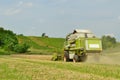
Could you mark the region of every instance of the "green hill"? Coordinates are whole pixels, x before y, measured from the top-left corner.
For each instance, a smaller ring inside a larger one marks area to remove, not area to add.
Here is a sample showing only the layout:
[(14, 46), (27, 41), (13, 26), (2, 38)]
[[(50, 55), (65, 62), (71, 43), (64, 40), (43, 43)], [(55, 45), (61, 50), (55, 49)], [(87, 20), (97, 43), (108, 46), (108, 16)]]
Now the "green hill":
[(18, 39), (20, 43), (27, 43), (31, 46), (28, 53), (31, 54), (51, 54), (55, 52), (60, 53), (64, 52), (63, 51), (64, 40), (66, 39), (62, 38), (47, 38), (32, 36), (17, 36)]

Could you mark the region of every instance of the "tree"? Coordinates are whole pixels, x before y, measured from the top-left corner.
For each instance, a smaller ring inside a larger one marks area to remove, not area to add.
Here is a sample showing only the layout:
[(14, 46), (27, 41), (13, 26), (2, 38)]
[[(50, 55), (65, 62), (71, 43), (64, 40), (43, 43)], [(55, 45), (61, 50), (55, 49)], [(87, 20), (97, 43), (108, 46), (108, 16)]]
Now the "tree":
[(20, 52), (21, 53), (22, 52), (23, 53), (27, 51), (30, 46), (28, 45), (26, 44), (28, 43), (20, 44), (18, 42), (18, 38), (17, 40), (16, 34), (9, 30), (5, 30), (4, 28), (0, 27), (0, 47), (5, 50), (7, 51), (11, 51)]
[(15, 45), (18, 44), (18, 41), (16, 37), (16, 34), (9, 30), (5, 30), (4, 28), (0, 27), (0, 46), (5, 49), (7, 50), (11, 50), (12, 51)]
[(45, 37), (46, 35), (46, 33), (42, 33), (42, 37)]
[(110, 36), (102, 36), (102, 41), (103, 49), (105, 49), (115, 47), (117, 42), (115, 38)]
[(45, 34), (47, 33), (42, 33), (42, 37), (44, 37), (48, 38), (49, 37)]

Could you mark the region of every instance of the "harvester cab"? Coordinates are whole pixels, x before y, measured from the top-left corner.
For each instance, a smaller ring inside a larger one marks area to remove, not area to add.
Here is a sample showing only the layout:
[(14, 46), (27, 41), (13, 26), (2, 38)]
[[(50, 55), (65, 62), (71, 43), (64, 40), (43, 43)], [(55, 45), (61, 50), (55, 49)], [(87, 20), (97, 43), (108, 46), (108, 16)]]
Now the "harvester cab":
[(64, 44), (64, 61), (66, 61), (73, 60), (74, 62), (85, 61), (87, 59), (87, 55), (90, 53), (100, 53), (102, 50), (102, 43), (101, 39), (97, 38), (90, 30), (85, 30), (75, 29), (74, 31), (66, 36), (66, 40)]

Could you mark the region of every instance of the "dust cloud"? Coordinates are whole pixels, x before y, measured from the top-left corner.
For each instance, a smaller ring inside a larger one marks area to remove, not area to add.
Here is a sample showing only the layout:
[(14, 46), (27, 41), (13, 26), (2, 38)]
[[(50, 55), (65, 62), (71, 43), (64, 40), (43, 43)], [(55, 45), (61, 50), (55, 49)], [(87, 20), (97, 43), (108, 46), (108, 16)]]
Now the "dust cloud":
[(113, 53), (111, 54), (107, 53), (109, 54), (105, 53), (107, 54), (97, 55), (88, 55), (88, 60), (87, 58), (86, 63), (91, 63), (104, 64), (119, 64), (120, 66), (120, 52), (118, 53)]

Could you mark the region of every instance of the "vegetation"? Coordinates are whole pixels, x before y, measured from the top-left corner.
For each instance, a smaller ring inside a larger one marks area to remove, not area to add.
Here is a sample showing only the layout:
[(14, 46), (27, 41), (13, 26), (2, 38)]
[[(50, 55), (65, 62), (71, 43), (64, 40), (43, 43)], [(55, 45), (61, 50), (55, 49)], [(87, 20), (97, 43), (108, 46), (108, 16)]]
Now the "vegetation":
[(49, 37), (45, 34), (47, 33), (42, 33), (42, 36), (40, 37), (44, 37), (48, 38)]
[(0, 30), (0, 47), (1, 51), (0, 49), (1, 53), (0, 54), (5, 54), (7, 50), (8, 55), (9, 53), (10, 55), (11, 51), (16, 52), (20, 52), (18, 53), (25, 52), (26, 52), (29, 47), (28, 48), (27, 44), (22, 44), (24, 45), (19, 44), (19, 42), (16, 36), (16, 34), (9, 30), (5, 30), (5, 29), (1, 27)]
[(116, 47), (117, 43), (116, 39), (114, 37), (108, 36), (102, 36), (102, 39), (103, 49), (112, 48)]
[(55, 52), (58, 53), (62, 53), (63, 50), (64, 40), (63, 38), (48, 38), (42, 37), (28, 36), (17, 36), (18, 39), (20, 43), (24, 43), (24, 42), (28, 44), (29, 44), (30, 47), (28, 55), (29, 54), (51, 54)]
[(18, 44), (18, 41), (16, 37), (14, 36), (16, 36), (13, 32), (9, 30), (5, 30), (2, 28), (0, 28), (0, 47), (5, 49), (6, 50), (11, 50), (12, 51), (15, 45)]
[(23, 44), (19, 44), (15, 45), (14, 50), (14, 51), (19, 53), (23, 53), (27, 52), (27, 51), (30, 46), (28, 44), (24, 43)]

